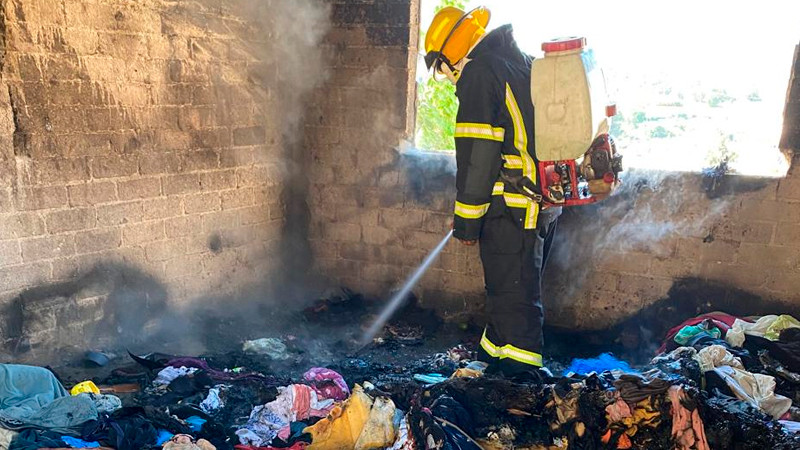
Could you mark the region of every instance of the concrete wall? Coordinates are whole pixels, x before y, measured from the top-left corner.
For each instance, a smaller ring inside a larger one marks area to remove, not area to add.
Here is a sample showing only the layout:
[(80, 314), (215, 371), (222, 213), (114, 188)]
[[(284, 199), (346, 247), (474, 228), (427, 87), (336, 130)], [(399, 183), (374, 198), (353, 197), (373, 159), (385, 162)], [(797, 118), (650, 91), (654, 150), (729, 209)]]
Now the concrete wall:
[[(233, 294), (249, 283), (263, 280), (276, 263), (285, 210), (282, 200), (288, 163), (285, 154), (291, 146), (290, 127), (300, 119), (299, 95), (310, 90), (293, 85), (309, 78), (298, 76), (295, 52), (315, 57), (316, 36), (326, 30), (313, 22), (327, 17), (327, 6), (290, 22), (286, 15), (292, 5), (238, 1), (2, 0), (0, 7), (2, 65), (0, 93), (0, 299), (7, 319), (0, 327), (3, 340), (17, 347), (57, 340), (78, 342), (90, 324), (105, 320), (118, 321), (107, 303), (109, 293), (126, 286), (125, 315), (144, 317), (132, 326), (146, 325), (146, 318), (197, 296)], [(297, 33), (282, 34), (290, 48), (274, 34), (296, 26), (301, 26), (304, 40), (296, 40)], [(299, 2), (292, 13), (310, 2)], [(263, 9), (272, 6), (269, 17)]]
[[(454, 181), (450, 156), (405, 156), (396, 150), (413, 128), (414, 71), (417, 57), (418, 3), (413, 1), (363, 1), (333, 1), (334, 29), (327, 39), (327, 49), (336, 56), (325, 97), (317, 104), (318, 119), (306, 127), (312, 182), (309, 200), (313, 214), (310, 238), (321, 270), (335, 280), (373, 295), (385, 295), (407, 276), (444, 235), (451, 222)], [(654, 174), (629, 172), (627, 184), (617, 196), (600, 205), (569, 210), (564, 216), (544, 292), (549, 323), (568, 327), (601, 328), (617, 322), (665, 296), (676, 279), (691, 277), (725, 284), (784, 302), (800, 303), (800, 173), (795, 169), (783, 180), (726, 177), (714, 183), (696, 174)], [(424, 303), (452, 316), (480, 313), (483, 293), (482, 271), (476, 248), (466, 248), (452, 241), (416, 290)], [(789, 97), (786, 120), (787, 135), (796, 136), (798, 91), (795, 86)]]

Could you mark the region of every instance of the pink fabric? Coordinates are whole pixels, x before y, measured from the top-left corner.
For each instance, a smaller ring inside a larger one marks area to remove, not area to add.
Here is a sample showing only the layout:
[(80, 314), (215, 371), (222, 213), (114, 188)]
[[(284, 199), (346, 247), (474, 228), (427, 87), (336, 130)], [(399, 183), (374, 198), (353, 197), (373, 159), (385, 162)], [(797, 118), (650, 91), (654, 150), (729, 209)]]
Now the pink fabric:
[(330, 399), (341, 401), (346, 399), (350, 396), (350, 391), (342, 376), (338, 373), (330, 369), (315, 367), (308, 370), (304, 375), (304, 379), (310, 382), (321, 400)]
[(629, 406), (623, 399), (619, 398), (616, 402), (611, 404), (606, 407), (606, 411), (609, 419), (612, 423), (621, 421), (622, 419), (631, 417), (631, 411)]
[(680, 386), (673, 386), (669, 388), (669, 394), (672, 410), (672, 435), (675, 440), (676, 448), (683, 450), (710, 450), (704, 431), (704, 427), (697, 408), (691, 411), (683, 406), (682, 401), (685, 397), (685, 393)]
[[(307, 385), (291, 384), (293, 402), (292, 407), (292, 411), (294, 414), (294, 420), (305, 420), (311, 417), (324, 417), (329, 413), (333, 406), (322, 409), (315, 409), (312, 403), (312, 396), (313, 388)], [(278, 431), (277, 437), (285, 441), (289, 438), (291, 430), (289, 424)]]

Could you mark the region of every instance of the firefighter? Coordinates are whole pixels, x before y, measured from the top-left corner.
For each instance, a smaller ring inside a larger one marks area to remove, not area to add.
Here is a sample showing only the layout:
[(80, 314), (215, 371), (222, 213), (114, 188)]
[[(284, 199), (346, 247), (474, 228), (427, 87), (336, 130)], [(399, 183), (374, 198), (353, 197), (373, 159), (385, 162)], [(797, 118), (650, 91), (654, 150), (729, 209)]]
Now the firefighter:
[(515, 41), (511, 24), (486, 32), (491, 13), (483, 6), (467, 12), (455, 7), (445, 7), (435, 15), (425, 37), (425, 63), (435, 76), (444, 77), (454, 84), (459, 102), (455, 134), (457, 168), (454, 236), (469, 247), (478, 243), (485, 276), (487, 322), (480, 343), (479, 358), (489, 363), (488, 371), (514, 375), (525, 373), (541, 374), (543, 342), (542, 274), (553, 240), (560, 207), (546, 208), (538, 188), (537, 160), (534, 147), (534, 111), (531, 96), (531, 57), (520, 50)]

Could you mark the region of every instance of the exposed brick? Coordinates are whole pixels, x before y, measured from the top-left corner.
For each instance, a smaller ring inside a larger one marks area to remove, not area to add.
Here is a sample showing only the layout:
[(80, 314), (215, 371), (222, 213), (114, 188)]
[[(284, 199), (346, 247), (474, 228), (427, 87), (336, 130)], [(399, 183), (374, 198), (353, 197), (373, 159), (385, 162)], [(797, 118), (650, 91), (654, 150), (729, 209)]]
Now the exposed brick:
[(746, 244), (742, 243), (738, 253), (737, 260), (739, 264), (761, 268), (778, 268), (793, 269), (797, 268), (800, 261), (800, 253), (796, 248), (790, 247), (767, 246), (758, 244)]
[(33, 262), (42, 260), (66, 257), (71, 256), (75, 254), (75, 241), (73, 236), (69, 235), (59, 235), (57, 236), (50, 236), (30, 239), (22, 241), (21, 245), (23, 260), (27, 262)]
[(157, 197), (161, 195), (161, 178), (142, 178), (140, 179), (125, 181), (119, 181), (117, 184), (118, 196), (121, 201)]
[(72, 209), (50, 212), (44, 217), (48, 233), (59, 233), (63, 232), (89, 229), (94, 227), (96, 220), (96, 216), (94, 208), (76, 208)]
[(0, 267), (4, 267), (17, 264), (22, 262), (22, 256), (19, 242), (15, 241), (0, 241)]
[(70, 183), (69, 182), (88, 180), (89, 176), (88, 166), (85, 159), (47, 158), (49, 159), (37, 160), (32, 164), (33, 174), (33, 182), (41, 185)]
[(221, 199), (221, 206), (223, 210), (241, 208), (251, 206), (254, 201), (254, 188), (241, 188), (222, 192), (220, 193)]
[(737, 251), (740, 247), (740, 244), (736, 242), (719, 240), (715, 240), (708, 243), (704, 243), (700, 245), (700, 260), (704, 262), (710, 261), (719, 262), (733, 262), (736, 257)]
[(17, 190), (15, 199), (18, 210), (36, 210), (63, 207), (67, 205), (67, 189), (62, 186), (55, 186), (51, 187), (43, 187), (21, 188)]
[(261, 126), (254, 127), (240, 128), (233, 130), (233, 143), (237, 146), (248, 146), (261, 144), (265, 142), (266, 136), (265, 128)]
[(163, 193), (167, 195), (186, 194), (200, 191), (202, 187), (199, 174), (185, 174), (166, 176), (163, 180)]
[(192, 214), (216, 211), (221, 209), (221, 200), (219, 192), (212, 192), (210, 193), (206, 193), (190, 195), (184, 197), (184, 205), (186, 214)]
[(123, 244), (127, 246), (134, 246), (150, 242), (163, 240), (166, 236), (165, 229), (165, 221), (152, 221), (150, 222), (146, 222), (126, 225), (123, 229), (122, 236)]
[(237, 180), (235, 171), (231, 170), (220, 171), (208, 172), (200, 174), (200, 180), (199, 182), (203, 190), (208, 191), (215, 191), (235, 188), (237, 185)]
[(143, 218), (143, 204), (140, 202), (130, 202), (124, 203), (106, 205), (97, 206), (97, 223), (101, 226), (112, 226), (140, 222)]
[(177, 217), (165, 220), (165, 226), (166, 236), (170, 238), (186, 236), (198, 233), (202, 231), (201, 227), (198, 224), (199, 218), (195, 217), (184, 216), (182, 217)]
[(620, 292), (632, 294), (640, 298), (653, 300), (661, 298), (666, 295), (673, 283), (673, 280), (665, 278), (658, 278), (650, 276), (626, 275), (620, 275), (618, 286)]
[(139, 156), (139, 170), (142, 175), (150, 175), (174, 173), (178, 172), (181, 166), (181, 160), (178, 154), (172, 153), (165, 153), (161, 154), (148, 154)]
[(92, 183), (73, 185), (67, 187), (70, 206), (86, 206), (116, 201), (118, 198), (115, 183), (111, 182), (90, 182)]
[(110, 157), (94, 157), (90, 159), (91, 174), (95, 178), (104, 178), (121, 177), (133, 175), (138, 172), (138, 161), (136, 157), (132, 156), (114, 156)]
[(219, 165), (219, 156), (217, 152), (213, 150), (202, 150), (198, 151), (195, 151), (183, 154), (181, 166), (182, 170), (190, 172), (194, 171), (216, 169)]
[(394, 230), (388, 228), (377, 226), (364, 226), (363, 228), (362, 237), (364, 243), (378, 245), (386, 245), (392, 243), (396, 243), (401, 239)]
[(182, 198), (178, 197), (170, 197), (166, 198), (162, 197), (147, 200), (144, 204), (144, 219), (146, 220), (167, 218), (179, 216), (183, 214), (183, 207)]
[(361, 228), (358, 224), (338, 223), (328, 223), (324, 225), (323, 236), (327, 239), (338, 242), (357, 242), (361, 241)]
[(121, 245), (121, 230), (117, 228), (105, 229), (98, 229), (77, 233), (75, 237), (76, 250), (78, 254), (89, 253), (115, 249)]
[(36, 263), (4, 268), (0, 269), (0, 292), (10, 291), (32, 286), (47, 281), (50, 276), (50, 265), (46, 263)]
[(626, 253), (619, 253), (604, 251), (599, 253), (595, 259), (595, 269), (606, 270), (604, 271), (627, 273), (644, 274), (648, 272), (651, 263), (653, 259), (651, 255), (630, 252)]
[(775, 243), (783, 245), (796, 247), (800, 246), (800, 225), (796, 224), (790, 224), (782, 223), (777, 225), (777, 228), (775, 234)]
[(405, 209), (382, 209), (380, 215), (379, 224), (387, 228), (398, 230), (421, 230), (425, 212), (421, 210)]
[(144, 249), (146, 257), (148, 261), (165, 261), (185, 252), (186, 244), (185, 239), (172, 239), (153, 242), (146, 244)]
[(38, 213), (25, 213), (16, 213), (0, 215), (0, 239), (10, 239), (21, 238), (40, 235), (45, 232), (44, 221)]
[(187, 276), (197, 275), (203, 272), (203, 256), (195, 254), (196, 255), (187, 255), (169, 260), (165, 266), (165, 278), (169, 280)]
[(206, 232), (212, 232), (229, 228), (234, 228), (240, 225), (239, 212), (236, 210), (213, 212), (202, 215), (202, 229)]

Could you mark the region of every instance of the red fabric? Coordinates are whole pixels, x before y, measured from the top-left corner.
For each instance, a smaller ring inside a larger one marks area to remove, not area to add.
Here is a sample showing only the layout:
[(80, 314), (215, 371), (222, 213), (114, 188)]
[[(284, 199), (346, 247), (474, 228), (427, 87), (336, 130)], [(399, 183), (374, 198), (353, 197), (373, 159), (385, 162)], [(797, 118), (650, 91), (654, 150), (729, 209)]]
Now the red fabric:
[(304, 442), (297, 442), (290, 447), (282, 448), (284, 449), (273, 447), (259, 447), (243, 445), (236, 445), (233, 447), (237, 450), (303, 450), (309, 445)]
[[(657, 353), (662, 353), (666, 351), (667, 342), (671, 341), (680, 330), (686, 326), (696, 325), (708, 319), (712, 320), (715, 326), (719, 327), (723, 337), (732, 326), (734, 322), (738, 317), (733, 316), (723, 312), (711, 312), (689, 319), (669, 330), (666, 335), (665, 339)], [(738, 318), (742, 320), (749, 320), (745, 318)]]

